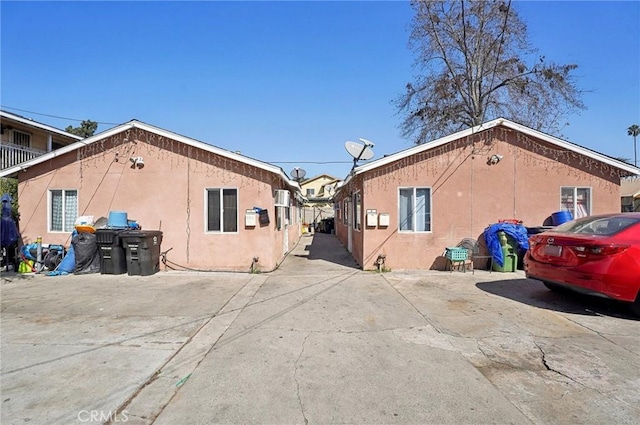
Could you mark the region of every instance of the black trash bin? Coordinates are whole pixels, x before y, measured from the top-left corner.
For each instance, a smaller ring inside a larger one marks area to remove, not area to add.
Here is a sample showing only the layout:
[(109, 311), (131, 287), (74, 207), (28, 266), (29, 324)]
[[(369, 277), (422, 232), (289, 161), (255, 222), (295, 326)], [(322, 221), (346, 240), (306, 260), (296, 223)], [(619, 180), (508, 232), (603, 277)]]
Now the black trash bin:
[(160, 249), (163, 233), (160, 231), (123, 231), (120, 235), (126, 254), (127, 271), (128, 275), (139, 275), (143, 276), (155, 274), (159, 269)]
[(124, 231), (117, 229), (96, 229), (96, 238), (98, 246), (100, 258), (100, 274), (123, 274), (127, 272), (127, 263), (125, 251), (120, 235)]
[(329, 234), (330, 234), (334, 233), (335, 223), (335, 219), (333, 218), (327, 218), (325, 224), (325, 232)]

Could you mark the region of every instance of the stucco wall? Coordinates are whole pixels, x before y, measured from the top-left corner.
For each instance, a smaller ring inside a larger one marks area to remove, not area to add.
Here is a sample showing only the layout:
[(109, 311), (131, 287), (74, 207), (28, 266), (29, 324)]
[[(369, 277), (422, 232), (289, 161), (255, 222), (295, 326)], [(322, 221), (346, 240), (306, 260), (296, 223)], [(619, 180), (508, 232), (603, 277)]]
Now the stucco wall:
[[(441, 269), (444, 264), (442, 254), (446, 246), (454, 246), (464, 238), (480, 238), (485, 228), (501, 219), (519, 218), (527, 227), (542, 226), (551, 214), (560, 210), (560, 186), (578, 186), (591, 188), (592, 197), (591, 214), (619, 211), (619, 177), (615, 168), (571, 152), (560, 151), (543, 142), (503, 128), (498, 128), (421, 153), (363, 173), (345, 190), (341, 191), (340, 198), (362, 187), (363, 199), (363, 214), (369, 209), (376, 209), (378, 213), (390, 213), (390, 227), (365, 227), (363, 233), (353, 232), (354, 239), (363, 235), (361, 244), (354, 241), (354, 258), (366, 269), (372, 269), (378, 254), (386, 254), (386, 265), (393, 269)], [(431, 187), (432, 213), (432, 231), (424, 233), (398, 232), (398, 187)], [(347, 244), (347, 229), (341, 225), (336, 232), (342, 243)], [(504, 156), (498, 164), (488, 165), (487, 160), (493, 153)]]
[[(21, 215), (20, 227), (26, 244), (41, 234), (45, 243), (60, 243), (69, 245), (70, 233), (52, 233), (47, 231), (47, 192), (51, 189), (77, 189), (79, 193), (79, 215), (92, 215), (96, 218), (108, 216), (110, 211), (126, 211), (129, 219), (137, 220), (144, 230), (159, 230), (163, 232), (162, 251), (173, 248), (166, 257), (172, 262), (187, 268), (209, 270), (249, 270), (253, 257), (259, 257), (258, 268), (264, 270), (271, 270), (284, 255), (284, 231), (277, 231), (273, 196), (275, 189), (284, 188), (282, 180), (278, 175), (241, 162), (234, 161), (139, 129), (133, 129), (34, 167), (20, 174), (19, 199)], [(238, 233), (205, 232), (205, 188), (238, 188)], [(255, 207), (265, 208), (269, 211), (270, 224), (266, 226), (244, 227), (245, 210)], [(299, 228), (292, 224), (288, 233), (290, 248), (300, 235)], [(144, 168), (132, 167), (129, 157), (143, 156)]]

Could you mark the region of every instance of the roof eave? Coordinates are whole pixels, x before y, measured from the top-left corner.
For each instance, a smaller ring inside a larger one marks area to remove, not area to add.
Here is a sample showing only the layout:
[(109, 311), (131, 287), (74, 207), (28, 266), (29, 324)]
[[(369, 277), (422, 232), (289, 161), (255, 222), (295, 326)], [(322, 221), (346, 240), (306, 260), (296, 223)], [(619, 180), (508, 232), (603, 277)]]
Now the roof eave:
[(503, 118), (499, 118), (477, 126), (463, 130), (430, 142), (412, 147), (358, 167), (354, 168), (347, 181), (354, 175), (360, 174), (421, 152), (435, 148), (455, 140), (475, 134), (475, 133), (499, 126), (503, 126), (515, 130), (544, 141), (591, 158), (609, 165), (624, 171), (632, 175), (640, 175), (640, 168), (631, 165), (614, 159), (575, 144), (541, 132)]
[(0, 172), (0, 177), (14, 174), (20, 171), (43, 162), (93, 143), (130, 129), (137, 128), (157, 134), (215, 154), (253, 166), (278, 175), (291, 187), (301, 191), (300, 185), (289, 177), (282, 168), (274, 165), (257, 160), (190, 138), (135, 120), (117, 126), (95, 135), (47, 153), (31, 160), (6, 169)]
[(58, 134), (59, 136), (66, 137), (77, 140), (81, 140), (84, 138), (82, 137), (51, 126), (34, 121), (28, 119), (5, 111), (0, 111), (0, 116), (11, 120), (16, 121), (24, 125), (30, 126), (52, 133)]

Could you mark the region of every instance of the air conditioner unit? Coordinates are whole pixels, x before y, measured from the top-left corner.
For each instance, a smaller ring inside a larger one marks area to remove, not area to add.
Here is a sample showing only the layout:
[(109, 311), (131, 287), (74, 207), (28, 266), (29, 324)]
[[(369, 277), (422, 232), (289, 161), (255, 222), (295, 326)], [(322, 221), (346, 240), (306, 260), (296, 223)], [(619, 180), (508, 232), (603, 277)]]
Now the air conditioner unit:
[(275, 206), (288, 207), (289, 207), (290, 201), (290, 192), (286, 190), (276, 190), (275, 193)]

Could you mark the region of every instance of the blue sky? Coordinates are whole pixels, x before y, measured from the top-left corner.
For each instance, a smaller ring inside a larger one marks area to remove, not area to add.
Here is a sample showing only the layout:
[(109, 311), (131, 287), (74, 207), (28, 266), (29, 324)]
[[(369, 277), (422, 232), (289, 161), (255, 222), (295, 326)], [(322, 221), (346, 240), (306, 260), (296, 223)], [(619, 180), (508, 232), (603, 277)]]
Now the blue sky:
[[(376, 158), (410, 147), (412, 143), (399, 135), (400, 118), (392, 103), (412, 78), (414, 55), (407, 46), (412, 11), (407, 1), (286, 2), (16, 2), (3, 0), (0, 4), (1, 23), (1, 108), (62, 129), (80, 122), (56, 117), (100, 121), (99, 132), (134, 118), (189, 137), (281, 166), (288, 174), (296, 165), (306, 170), (309, 177), (324, 173), (344, 178), (352, 165), (343, 143), (363, 137), (374, 142)], [(515, 6), (528, 27), (531, 44), (549, 59), (563, 63), (578, 63), (579, 86), (588, 91), (584, 97), (588, 110), (566, 118), (568, 123), (562, 130), (563, 138), (608, 155), (634, 160), (633, 139), (625, 133), (630, 124), (640, 124), (640, 1), (516, 1)]]

